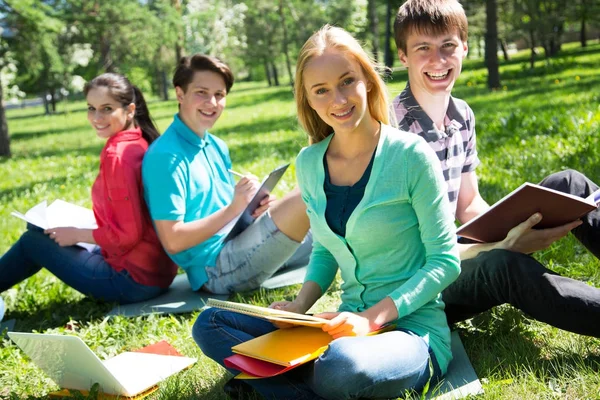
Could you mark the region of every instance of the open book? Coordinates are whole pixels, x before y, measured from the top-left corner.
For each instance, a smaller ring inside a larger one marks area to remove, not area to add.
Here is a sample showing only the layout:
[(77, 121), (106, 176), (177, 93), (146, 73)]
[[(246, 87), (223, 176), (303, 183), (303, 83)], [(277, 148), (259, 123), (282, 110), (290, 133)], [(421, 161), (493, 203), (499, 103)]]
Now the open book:
[(582, 198), (530, 183), (525, 183), (499, 201), (486, 211), (460, 227), (457, 231), (458, 235), (484, 243), (497, 242), (503, 240), (511, 229), (526, 220), (536, 212), (542, 213), (542, 219), (534, 228), (544, 229), (560, 226), (578, 219), (597, 208), (600, 201), (600, 189), (586, 198)]
[[(154, 391), (159, 382), (195, 363), (197, 359), (180, 356), (170, 345), (160, 342), (136, 352), (125, 352), (102, 362), (79, 337), (64, 335), (8, 332), (9, 337), (30, 357), (32, 361), (63, 389), (68, 389), (51, 395), (70, 396), (74, 390), (86, 392), (95, 384), (99, 384), (102, 393), (124, 399), (140, 398)], [(102, 398), (111, 397), (102, 395)]]
[(291, 312), (253, 305), (226, 301), (209, 298), (206, 306), (218, 308), (247, 315), (265, 319), (270, 321), (279, 322), (283, 322), (294, 325), (314, 327), (321, 327), (324, 323), (328, 322), (328, 320), (304, 314), (300, 314)]
[[(25, 214), (15, 211), (10, 214), (44, 230), (56, 227), (73, 227), (83, 229), (97, 229), (97, 224), (92, 210), (58, 199), (48, 206), (45, 200), (28, 210)], [(89, 251), (93, 250), (96, 245), (87, 243), (77, 243), (77, 245), (84, 248)]]

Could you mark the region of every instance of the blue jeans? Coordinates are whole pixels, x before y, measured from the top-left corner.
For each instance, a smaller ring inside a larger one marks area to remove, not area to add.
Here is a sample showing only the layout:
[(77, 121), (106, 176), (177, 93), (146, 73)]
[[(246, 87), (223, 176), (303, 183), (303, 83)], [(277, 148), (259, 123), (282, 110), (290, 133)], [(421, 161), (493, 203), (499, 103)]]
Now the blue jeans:
[(43, 266), (63, 282), (85, 295), (101, 300), (112, 302), (118, 302), (122, 304), (143, 301), (157, 296), (167, 290), (159, 287), (143, 285), (134, 281), (126, 270), (118, 272), (105, 261), (98, 246), (94, 252), (90, 252), (78, 246), (61, 247), (51, 239), (38, 228), (28, 226), (28, 230), (19, 239), (0, 259), (0, 293), (38, 272)]
[[(368, 398), (393, 398), (403, 395), (405, 391), (420, 390), (430, 378), (437, 380), (441, 375), (436, 359), (426, 343), (422, 338), (408, 331), (398, 330), (374, 336), (341, 338), (332, 342), (327, 350), (314, 362), (272, 378), (245, 381), (267, 399), (333, 399)], [(232, 355), (231, 347), (277, 329), (272, 324), (264, 320), (214, 308), (203, 310), (195, 323), (192, 333), (194, 339), (206, 355), (223, 366), (223, 360)], [(240, 371), (228, 370), (234, 375)]]

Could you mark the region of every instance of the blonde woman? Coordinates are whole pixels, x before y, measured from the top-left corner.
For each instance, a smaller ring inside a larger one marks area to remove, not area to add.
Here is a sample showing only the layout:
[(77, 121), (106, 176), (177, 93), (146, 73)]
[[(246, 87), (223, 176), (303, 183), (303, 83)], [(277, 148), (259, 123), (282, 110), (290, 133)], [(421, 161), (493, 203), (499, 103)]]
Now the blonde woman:
[[(310, 365), (276, 378), (246, 381), (267, 398), (288, 399), (322, 398), (334, 399), (399, 397), (407, 390), (420, 390), (428, 380), (444, 374), (451, 359), (450, 334), (439, 293), (456, 278), (460, 271), (453, 221), (444, 187), (443, 177), (434, 153), (421, 138), (397, 130), (389, 125), (389, 104), (384, 84), (374, 64), (354, 38), (341, 28), (325, 26), (311, 37), (302, 48), (297, 65), (295, 91), (299, 121), (309, 135), (311, 146), (302, 150), (297, 160), (297, 177), (313, 233), (313, 251), (304, 284), (295, 301), (274, 303), (271, 307), (304, 313), (326, 292), (339, 268), (342, 280), (342, 302), (337, 312), (318, 314), (331, 321), (322, 328), (334, 338), (327, 351)], [(194, 326), (193, 337), (207, 355), (220, 363), (230, 355), (232, 346), (275, 329), (270, 323), (228, 312), (210, 309), (203, 312)], [(390, 323), (395, 324), (395, 330), (374, 336), (366, 335)]]

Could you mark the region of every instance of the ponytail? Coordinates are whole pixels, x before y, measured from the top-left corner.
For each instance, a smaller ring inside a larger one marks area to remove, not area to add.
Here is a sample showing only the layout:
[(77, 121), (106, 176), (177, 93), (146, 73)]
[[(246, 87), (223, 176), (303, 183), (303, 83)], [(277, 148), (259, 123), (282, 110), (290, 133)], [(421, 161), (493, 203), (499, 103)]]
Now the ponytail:
[(142, 93), (136, 85), (132, 85), (134, 96), (135, 111), (134, 118), (136, 125), (141, 129), (143, 138), (150, 144), (161, 135), (160, 134), (157, 129), (154, 121), (150, 115), (146, 102)]

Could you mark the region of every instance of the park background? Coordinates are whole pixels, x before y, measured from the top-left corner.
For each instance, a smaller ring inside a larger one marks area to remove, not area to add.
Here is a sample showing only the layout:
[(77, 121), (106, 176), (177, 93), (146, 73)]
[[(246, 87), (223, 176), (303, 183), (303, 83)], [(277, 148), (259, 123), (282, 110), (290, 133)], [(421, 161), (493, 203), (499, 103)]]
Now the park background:
[[(86, 119), (86, 105), (81, 92), (82, 84), (102, 71), (125, 73), (148, 96), (150, 110), (162, 132), (170, 123), (177, 107), (169, 80), (179, 55), (202, 52), (219, 56), (231, 64), (237, 79), (223, 115), (212, 131), (228, 142), (235, 168), (261, 176), (283, 162), (291, 162), (307, 140), (297, 123), (291, 85), (297, 51), (309, 35), (327, 21), (350, 30), (382, 64), (395, 68), (387, 80), (391, 97), (401, 93), (408, 75), (398, 64), (390, 28), (400, 1), (351, 0), (347, 1), (309, 0), (268, 1), (188, 0), (5, 0), (0, 3), (0, 254), (4, 253), (23, 231), (23, 222), (9, 215), (12, 210), (25, 211), (42, 200), (64, 199), (90, 208), (90, 188), (97, 172), (102, 141), (96, 138)], [(599, 134), (600, 130), (600, 4), (594, 0), (491, 0), (462, 2), (470, 22), (470, 52), (453, 94), (468, 101), (477, 116), (478, 149), (482, 164), (478, 170), (483, 196), (492, 203), (525, 181), (537, 182), (548, 174), (566, 168), (576, 168), (598, 182), (600, 176)], [(468, 354), (486, 390), (481, 399), (563, 398), (572, 399), (600, 398), (600, 340), (568, 333), (531, 320), (507, 305), (466, 322), (458, 327)], [(189, 333), (197, 313), (133, 318), (104, 317), (113, 306), (87, 299), (44, 272), (1, 294), (8, 306), (6, 319), (16, 319), (16, 331), (76, 334), (103, 358), (165, 339), (186, 355), (200, 357), (197, 366), (166, 381), (152, 399), (226, 399), (220, 389), (227, 378), (221, 368), (200, 354)], [(41, 398), (56, 387), (8, 338), (0, 344), (0, 399)], [(600, 288), (600, 262), (569, 236), (535, 256), (556, 271)], [(232, 300), (266, 305), (275, 300), (292, 299), (300, 286), (235, 295)], [(316, 306), (317, 310), (333, 309), (339, 298), (339, 281)], [(277, 188), (281, 195), (295, 186), (293, 165)]]

